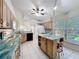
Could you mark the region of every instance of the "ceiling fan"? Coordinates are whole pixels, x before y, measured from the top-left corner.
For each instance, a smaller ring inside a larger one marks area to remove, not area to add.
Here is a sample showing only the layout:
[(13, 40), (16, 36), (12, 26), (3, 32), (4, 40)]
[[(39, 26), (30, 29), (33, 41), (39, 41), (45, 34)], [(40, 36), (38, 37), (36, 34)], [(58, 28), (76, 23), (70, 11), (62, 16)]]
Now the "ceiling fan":
[(45, 13), (44, 14), (45, 9), (41, 8), (43, 9), (36, 8), (35, 10), (33, 7), (32, 12), (33, 10), (32, 14), (40, 15), (44, 15)]
[(33, 0), (30, 2), (32, 2), (35, 8), (30, 9), (32, 10), (32, 13), (30, 14), (33, 14), (37, 16), (41, 16), (45, 15), (45, 9), (43, 8), (38, 8), (40, 7), (37, 0)]

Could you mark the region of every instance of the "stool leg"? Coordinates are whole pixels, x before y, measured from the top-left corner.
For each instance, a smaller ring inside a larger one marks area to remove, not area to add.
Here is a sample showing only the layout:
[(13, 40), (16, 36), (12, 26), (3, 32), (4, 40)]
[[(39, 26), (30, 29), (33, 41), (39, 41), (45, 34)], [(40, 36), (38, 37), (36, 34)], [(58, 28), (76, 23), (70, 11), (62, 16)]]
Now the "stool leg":
[(57, 59), (60, 59), (60, 53), (58, 51), (57, 55)]

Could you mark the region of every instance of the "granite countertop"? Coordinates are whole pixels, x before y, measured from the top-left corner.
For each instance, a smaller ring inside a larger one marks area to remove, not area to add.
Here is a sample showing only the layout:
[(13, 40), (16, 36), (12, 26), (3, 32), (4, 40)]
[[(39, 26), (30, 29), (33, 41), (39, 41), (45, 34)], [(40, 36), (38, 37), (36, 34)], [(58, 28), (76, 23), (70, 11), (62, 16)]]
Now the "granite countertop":
[(57, 36), (55, 36), (52, 34), (40, 34), (38, 35), (46, 38), (50, 40), (57, 40), (61, 38)]

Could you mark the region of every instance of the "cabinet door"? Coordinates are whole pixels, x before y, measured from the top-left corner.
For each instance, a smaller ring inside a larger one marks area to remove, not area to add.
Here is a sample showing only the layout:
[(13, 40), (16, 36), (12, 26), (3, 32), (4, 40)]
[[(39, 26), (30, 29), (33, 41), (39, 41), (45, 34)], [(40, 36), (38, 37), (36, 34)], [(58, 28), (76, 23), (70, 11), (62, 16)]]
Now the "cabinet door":
[(6, 21), (8, 20), (7, 17), (7, 8), (4, 0), (2, 1), (4, 1), (3, 4), (3, 27), (6, 28)]
[(54, 40), (53, 43), (53, 49), (52, 53), (53, 57), (51, 58), (55, 59), (57, 55), (57, 40)]
[[(19, 45), (18, 45), (15, 47), (15, 50), (12, 56), (12, 59), (19, 59), (19, 55), (20, 55)], [(18, 43), (19, 44), (19, 43)]]
[(1, 18), (1, 0), (0, 1), (0, 20)]
[(11, 13), (9, 9), (7, 7), (7, 14), (6, 25), (8, 28), (11, 28), (10, 21), (11, 21), (10, 17), (11, 19)]
[(41, 47), (41, 38), (42, 37), (38, 36), (38, 46)]
[(51, 40), (47, 40), (47, 54), (51, 59), (52, 57), (52, 50), (53, 52), (52, 41)]
[(26, 40), (26, 34), (21, 34), (21, 43), (22, 43), (26, 42), (27, 38)]
[(0, 20), (2, 18), (3, 10), (3, 0), (0, 0)]
[(45, 38), (41, 38), (41, 48), (46, 54), (46, 39)]
[(0, 0), (0, 28), (3, 27), (3, 18), (2, 20), (3, 16), (3, 0)]
[(12, 14), (10, 10), (7, 5), (6, 6), (5, 0), (0, 0), (0, 28), (11, 28), (11, 25), (9, 24), (13, 24), (9, 21), (11, 21), (11, 16)]

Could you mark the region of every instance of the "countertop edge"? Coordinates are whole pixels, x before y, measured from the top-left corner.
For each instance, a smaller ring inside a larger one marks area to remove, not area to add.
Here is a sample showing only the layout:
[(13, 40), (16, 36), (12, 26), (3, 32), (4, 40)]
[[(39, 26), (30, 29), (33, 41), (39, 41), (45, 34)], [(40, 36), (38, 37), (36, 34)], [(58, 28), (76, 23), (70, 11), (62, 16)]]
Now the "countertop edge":
[(53, 34), (51, 38), (51, 36), (49, 36), (42, 34), (38, 34), (38, 36), (41, 36), (46, 38), (50, 40), (57, 40), (61, 38), (62, 37), (53, 36)]

